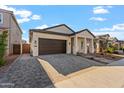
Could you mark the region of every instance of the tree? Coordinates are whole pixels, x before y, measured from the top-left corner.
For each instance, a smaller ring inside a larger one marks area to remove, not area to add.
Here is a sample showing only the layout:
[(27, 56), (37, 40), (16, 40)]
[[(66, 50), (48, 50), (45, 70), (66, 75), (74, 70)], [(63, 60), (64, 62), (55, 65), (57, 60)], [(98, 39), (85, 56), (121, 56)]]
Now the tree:
[(1, 34), (0, 35), (0, 66), (3, 65), (4, 65), (5, 61), (4, 57), (5, 55), (6, 48), (7, 44), (6, 43), (7, 39), (6, 41), (7, 37), (7, 31), (5, 31)]

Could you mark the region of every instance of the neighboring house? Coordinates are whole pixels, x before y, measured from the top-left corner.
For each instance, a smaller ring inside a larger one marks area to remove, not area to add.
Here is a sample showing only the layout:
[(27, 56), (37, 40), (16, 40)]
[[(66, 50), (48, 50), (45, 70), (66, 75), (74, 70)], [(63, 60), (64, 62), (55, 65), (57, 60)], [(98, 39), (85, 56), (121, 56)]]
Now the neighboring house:
[(27, 41), (26, 40), (22, 40), (22, 44), (27, 44)]
[(122, 40), (118, 40), (120, 47), (120, 48), (124, 48), (124, 41)]
[(0, 9), (0, 33), (1, 35), (3, 31), (7, 31), (8, 32), (7, 43), (6, 55), (10, 55), (14, 53), (13, 51), (19, 51), (17, 50), (21, 51), (21, 49), (13, 50), (17, 48), (13, 48), (14, 45), (18, 45), (21, 46), (22, 36), (22, 32), (18, 24), (14, 15), (12, 11), (11, 11)]
[(104, 52), (106, 49), (106, 48), (110, 47), (114, 45), (117, 49), (120, 49), (119, 43), (117, 38), (115, 37), (110, 37), (110, 35), (109, 34), (106, 34), (102, 35), (96, 36), (95, 41), (95, 45), (96, 53)]
[(34, 56), (36, 56), (44, 54), (48, 54), (63, 53), (71, 54), (72, 52), (72, 54), (83, 53), (87, 54), (88, 53), (94, 53), (94, 40), (95, 36), (87, 29), (82, 30), (78, 32), (75, 32), (70, 28), (66, 25), (64, 24), (60, 24), (62, 25), (59, 25), (51, 27), (44, 29), (30, 29), (30, 38), (31, 50), (31, 54)]

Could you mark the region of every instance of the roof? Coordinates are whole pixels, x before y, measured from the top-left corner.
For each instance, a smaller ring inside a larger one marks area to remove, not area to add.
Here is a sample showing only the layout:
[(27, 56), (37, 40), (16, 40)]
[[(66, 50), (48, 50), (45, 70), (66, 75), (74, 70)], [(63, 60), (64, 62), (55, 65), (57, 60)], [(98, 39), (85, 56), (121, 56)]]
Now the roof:
[(110, 36), (109, 34), (102, 34), (104, 35), (99, 35), (96, 37), (102, 37), (107, 36), (111, 37)]
[(118, 42), (123, 43), (124, 43), (124, 40), (118, 40)]
[[(65, 24), (61, 24), (56, 26), (46, 28), (44, 29), (30, 29), (30, 32), (33, 32), (46, 33), (60, 35), (69, 36), (74, 35), (80, 33), (84, 31), (88, 31), (95, 39), (95, 37), (88, 29), (84, 29), (80, 31), (76, 32), (66, 25)], [(57, 32), (49, 31), (49, 29), (59, 27), (60, 26), (64, 26), (68, 28), (68, 29), (72, 31), (72, 34), (63, 33)], [(46, 30), (47, 30), (47, 31), (46, 32)]]
[(84, 30), (81, 30), (77, 32), (73, 33), (76, 34), (86, 31), (89, 32), (95, 39), (95, 35), (92, 33), (87, 29), (82, 29)]
[[(71, 28), (64, 24), (59, 24), (61, 25), (58, 25), (46, 28), (42, 29), (30, 29), (30, 31), (44, 33), (48, 33), (52, 34), (65, 35), (70, 35), (74, 33), (75, 33), (75, 31), (71, 29)], [(59, 27), (62, 27), (60, 26), (64, 26), (72, 32), (73, 33), (64, 33), (51, 31), (49, 30), (51, 29)]]
[(55, 32), (50, 31), (46, 31), (38, 29), (30, 29), (30, 32), (34, 31), (33, 32), (46, 33), (51, 34), (60, 35), (69, 36), (73, 34), (67, 34)]

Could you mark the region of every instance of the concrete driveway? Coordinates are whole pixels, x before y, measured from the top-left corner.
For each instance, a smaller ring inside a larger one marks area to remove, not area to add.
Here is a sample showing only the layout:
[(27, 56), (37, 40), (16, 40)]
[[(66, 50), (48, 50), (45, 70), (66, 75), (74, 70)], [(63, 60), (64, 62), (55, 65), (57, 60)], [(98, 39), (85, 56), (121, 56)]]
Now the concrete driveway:
[(40, 56), (40, 58), (48, 62), (60, 73), (64, 75), (67, 75), (73, 72), (79, 71), (79, 70), (93, 66), (103, 66), (104, 64), (96, 62), (96, 61), (91, 60), (78, 56), (66, 54), (55, 54), (53, 55), (44, 55)]

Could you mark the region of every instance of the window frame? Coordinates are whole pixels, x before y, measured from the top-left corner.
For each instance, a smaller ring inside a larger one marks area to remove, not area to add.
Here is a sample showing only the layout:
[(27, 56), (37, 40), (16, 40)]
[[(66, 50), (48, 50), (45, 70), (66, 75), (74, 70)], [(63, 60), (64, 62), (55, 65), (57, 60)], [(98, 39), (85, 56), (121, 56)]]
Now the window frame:
[(0, 24), (3, 24), (3, 13), (0, 13), (1, 17), (0, 18), (1, 19)]

